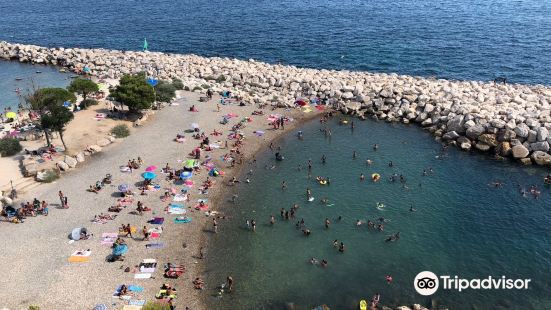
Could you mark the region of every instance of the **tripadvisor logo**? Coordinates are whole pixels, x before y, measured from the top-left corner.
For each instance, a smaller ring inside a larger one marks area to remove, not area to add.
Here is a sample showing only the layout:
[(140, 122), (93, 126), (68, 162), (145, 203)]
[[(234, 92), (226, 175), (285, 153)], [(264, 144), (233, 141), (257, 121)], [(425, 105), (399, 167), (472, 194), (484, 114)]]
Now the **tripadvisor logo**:
[(501, 276), (500, 278), (495, 278), (491, 276), (481, 279), (464, 279), (457, 276), (442, 275), (438, 277), (437, 275), (429, 271), (422, 271), (414, 278), (414, 289), (421, 295), (428, 296), (432, 295), (441, 287), (446, 290), (456, 290), (460, 292), (467, 289), (479, 290), (498, 289), (515, 289), (519, 290), (524, 289), (528, 289), (531, 279), (510, 279), (505, 276)]

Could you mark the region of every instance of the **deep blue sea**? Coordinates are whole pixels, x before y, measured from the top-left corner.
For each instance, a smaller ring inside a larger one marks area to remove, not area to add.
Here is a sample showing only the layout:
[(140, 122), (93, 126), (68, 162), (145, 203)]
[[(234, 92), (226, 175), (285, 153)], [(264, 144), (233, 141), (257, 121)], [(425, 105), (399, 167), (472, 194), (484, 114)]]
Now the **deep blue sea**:
[(215, 56), (226, 56), (311, 67), (388, 72), (456, 79), (492, 80), (497, 76), (505, 76), (512, 82), (551, 84), (549, 56), (551, 52), (551, 1), (533, 0), (399, 0), (391, 1), (369, 0), (281, 0), (277, 1), (259, 0), (157, 0), (153, 1), (135, 0), (115, 1), (111, 0), (77, 1), (20, 0), (16, 1), (0, 1), (0, 40), (54, 46), (98, 47), (131, 50), (139, 50), (146, 36), (151, 50)]
[[(318, 132), (319, 124), (312, 122), (304, 127), (306, 139), (300, 142), (291, 134), (280, 142), (287, 158), (273, 170), (265, 170), (264, 165), (273, 165), (273, 155), (268, 152), (260, 156), (250, 185), (240, 184), (238, 205), (228, 207), (233, 218), (220, 224), (222, 233), (213, 238), (207, 265), (208, 295), (230, 272), (236, 281), (236, 293), (208, 300), (217, 309), (281, 309), (287, 303), (294, 303), (299, 310), (326, 302), (333, 309), (355, 309), (360, 299), (369, 299), (377, 292), (381, 293), (381, 303), (389, 305), (436, 302), (452, 309), (551, 309), (551, 262), (549, 189), (542, 186), (542, 178), (548, 171), (535, 167), (526, 167), (452, 150), (441, 160), (440, 146), (428, 134), (414, 127), (368, 121), (359, 125), (354, 132), (333, 122), (334, 137), (328, 141)], [(468, 80), (490, 80), (503, 75), (511, 82), (551, 85), (551, 1), (531, 0), (508, 1), (439, 0), (324, 0), (294, 1), (239, 0), (75, 1), (20, 0), (0, 2), (0, 40), (49, 46), (108, 48), (139, 51), (146, 37), (150, 50), (259, 60), (307, 67), (372, 71)], [(422, 269), (469, 278), (501, 275), (532, 279), (533, 286), (527, 291), (466, 291), (461, 293), (440, 291), (431, 298), (416, 294), (412, 286), (413, 277)], [(18, 87), (25, 89), (34, 82), (43, 87), (68, 85), (67, 76), (47, 68), (0, 61), (0, 107), (16, 106), (19, 99), (13, 90)], [(305, 166), (308, 157), (314, 161), (313, 175), (331, 176), (332, 184), (324, 187), (307, 178), (306, 172), (296, 170), (299, 164)], [(390, 219), (382, 233), (354, 226), (355, 220), (375, 220), (381, 216)], [(294, 222), (284, 222), (279, 219), (279, 208), (290, 208), (294, 201), (302, 205)], [(536, 183), (543, 192), (539, 200), (519, 195), (518, 186), (525, 189)], [(313, 232), (308, 239), (294, 228), (295, 221), (303, 217)], [(406, 175), (409, 190), (387, 180), (393, 172)], [(383, 179), (379, 183), (359, 182), (359, 174), (381, 173)], [(306, 263), (311, 256), (329, 261), (329, 268), (323, 269)], [(254, 234), (244, 229), (245, 219), (257, 220), (259, 230)], [(347, 251), (341, 255), (331, 244), (335, 238), (346, 243)], [(398, 243), (384, 243), (385, 236), (399, 231), (402, 237)], [(316, 201), (309, 204), (303, 200), (306, 187), (312, 188)], [(506, 184), (496, 190), (487, 184), (498, 178)], [(334, 205), (330, 207), (318, 204), (322, 196), (327, 196)], [(420, 173), (431, 166), (436, 173), (425, 178)], [(275, 227), (267, 225), (271, 213), (279, 220)], [(322, 153), (329, 157), (326, 166), (318, 163)], [(324, 229), (323, 222), (326, 217), (333, 221), (329, 230)], [(283, 194), (280, 188), (281, 180), (286, 180), (289, 187)], [(364, 164), (368, 157), (376, 162), (370, 168)], [(384, 275), (393, 275), (393, 284), (387, 284)], [(371, 148), (373, 142), (382, 146), (376, 153)], [(358, 159), (351, 160), (352, 150), (358, 150)], [(382, 211), (376, 208), (377, 201), (386, 204)], [(20, 83), (13, 79), (19, 76), (25, 78)], [(419, 211), (408, 212), (411, 204)], [(391, 160), (396, 164), (391, 168), (386, 164)]]

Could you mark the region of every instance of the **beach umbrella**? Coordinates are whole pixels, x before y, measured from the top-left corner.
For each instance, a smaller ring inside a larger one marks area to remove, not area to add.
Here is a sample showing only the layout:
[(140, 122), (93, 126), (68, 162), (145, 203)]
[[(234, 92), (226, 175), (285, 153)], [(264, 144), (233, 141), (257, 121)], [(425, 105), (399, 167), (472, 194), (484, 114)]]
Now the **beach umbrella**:
[(144, 170), (148, 172), (155, 171), (157, 168), (157, 166), (156, 166), (153, 165), (148, 167)]
[(96, 304), (92, 310), (108, 310), (108, 307), (104, 304), (97, 304), (97, 306)]
[(153, 87), (154, 87), (158, 84), (158, 80), (152, 78), (148, 78), (150, 79), (147, 79), (147, 83)]
[(83, 70), (85, 73), (89, 73), (91, 71), (89, 67), (85, 66)]
[(193, 175), (193, 173), (189, 171), (184, 171), (180, 174), (180, 178), (183, 180), (186, 180), (191, 178)]
[(118, 190), (122, 192), (124, 192), (128, 191), (130, 187), (129, 186), (128, 184), (122, 184), (118, 186)]
[(151, 180), (155, 178), (156, 178), (157, 175), (155, 173), (151, 172), (147, 171), (149, 172), (144, 172), (142, 175), (143, 178), (147, 180)]
[(15, 112), (11, 111), (9, 112), (8, 112), (5, 114), (6, 118), (11, 119), (15, 119), (17, 118), (17, 114)]

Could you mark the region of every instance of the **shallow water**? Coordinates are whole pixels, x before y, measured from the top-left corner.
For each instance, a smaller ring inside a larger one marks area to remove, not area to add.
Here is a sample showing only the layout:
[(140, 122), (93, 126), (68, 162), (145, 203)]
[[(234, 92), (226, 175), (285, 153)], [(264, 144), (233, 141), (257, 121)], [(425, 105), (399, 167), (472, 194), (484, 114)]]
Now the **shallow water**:
[[(52, 87), (66, 87), (70, 82), (69, 78), (70, 74), (66, 73), (60, 73), (56, 67), (50, 66), (26, 64), (13, 61), (0, 61), (0, 111), (10, 106), (13, 110), (17, 110), (19, 104), (24, 102), (23, 96), (37, 88)], [(21, 78), (21, 80), (15, 80), (16, 77)], [(19, 93), (14, 90), (20, 89)], [(42, 73), (37, 73), (38, 70)]]
[(278, 1), (254, 0), (200, 0), (114, 1), (108, 0), (74, 1), (20, 0), (16, 1), (0, 1), (0, 40), (52, 46), (76, 46), (139, 50), (146, 36), (151, 50), (256, 59), (302, 66), (336, 69), (364, 70), (457, 79), (493, 80), (496, 76), (504, 75), (514, 82), (551, 84), (549, 55), (551, 51), (551, 2), (539, 0), (486, 0), (414, 0), (377, 1), (373, 0), (282, 0)]
[[(208, 297), (212, 307), (242, 309), (280, 309), (286, 303), (294, 303), (303, 309), (325, 303), (333, 309), (356, 309), (360, 299), (369, 299), (379, 291), (382, 304), (395, 305), (416, 303), (430, 304), (431, 299), (417, 294), (412, 285), (414, 277), (423, 270), (469, 278), (505, 275), (510, 278), (532, 278), (531, 287), (528, 291), (439, 291), (431, 297), (440, 304), (455, 309), (547, 309), (551, 307), (549, 270), (551, 265), (549, 188), (543, 188), (542, 179), (546, 172), (536, 167), (525, 167), (451, 149), (440, 160), (441, 147), (425, 132), (416, 127), (369, 121), (358, 123), (354, 131), (333, 121), (329, 124), (333, 132), (332, 139), (326, 139), (319, 131), (320, 125), (316, 122), (309, 123), (303, 128), (305, 139), (300, 142), (293, 133), (281, 140), (285, 161), (276, 162), (268, 150), (258, 158), (251, 184), (240, 184), (239, 201), (235, 206), (228, 202), (223, 208), (233, 217), (221, 225), (220, 234), (213, 236), (207, 263), (208, 280), (211, 290), (231, 273), (236, 283), (236, 292), (221, 298)], [(366, 226), (356, 227), (355, 220), (375, 220), (380, 217), (390, 219), (383, 232), (368, 230)], [(313, 176), (328, 176), (332, 180), (330, 186), (322, 186), (307, 177), (307, 158), (313, 159)], [(543, 190), (540, 199), (521, 196), (517, 189), (518, 184), (525, 188), (535, 183)], [(301, 206), (294, 221), (282, 221), (279, 215), (280, 208), (289, 209), (295, 202)], [(402, 188), (399, 182), (393, 183), (387, 179), (394, 172), (405, 175), (409, 191)], [(302, 218), (313, 233), (308, 238), (295, 228), (295, 223)], [(368, 177), (375, 172), (382, 174), (382, 180), (377, 183), (358, 180), (361, 172)], [(325, 269), (307, 263), (310, 257), (329, 260), (329, 267)], [(254, 218), (257, 222), (257, 230), (254, 234), (246, 229), (245, 220)], [(345, 243), (347, 253), (341, 254), (331, 244), (336, 239)], [(384, 243), (386, 236), (399, 231), (401, 238), (397, 243)], [(311, 203), (306, 202), (305, 189), (311, 187), (316, 200)], [(487, 184), (496, 179), (504, 181), (507, 185), (497, 189)], [(333, 206), (324, 206), (318, 202), (323, 197), (328, 197)], [(273, 213), (278, 221), (274, 227), (269, 226), (269, 217)], [(422, 176), (423, 169), (434, 168), (434, 175)], [(328, 230), (324, 228), (325, 217), (333, 221)], [(321, 154), (328, 156), (327, 165), (320, 164)], [(390, 285), (385, 282), (385, 275), (392, 275), (394, 280)], [(281, 181), (286, 180), (288, 189), (281, 191)], [(358, 159), (352, 160), (352, 150), (358, 150)], [(377, 201), (387, 206), (381, 210), (376, 209)], [(377, 152), (371, 149), (375, 142), (381, 146)], [(367, 157), (375, 162), (370, 168), (366, 164)], [(274, 170), (264, 168), (273, 164), (277, 165)], [(418, 211), (409, 212), (411, 204)]]

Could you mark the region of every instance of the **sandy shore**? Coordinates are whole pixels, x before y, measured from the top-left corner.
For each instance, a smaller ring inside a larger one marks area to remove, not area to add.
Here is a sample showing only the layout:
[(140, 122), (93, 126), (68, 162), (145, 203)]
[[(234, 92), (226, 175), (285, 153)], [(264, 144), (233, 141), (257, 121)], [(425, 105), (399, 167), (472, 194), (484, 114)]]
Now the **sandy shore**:
[[(107, 208), (116, 202), (117, 185), (124, 183), (134, 186), (141, 178), (142, 169), (131, 174), (119, 172), (119, 166), (139, 156), (144, 160), (144, 166), (155, 165), (162, 168), (168, 162), (171, 167), (181, 165), (180, 161), (188, 158), (188, 153), (200, 143), (187, 134), (185, 143), (174, 142), (175, 135), (189, 129), (192, 123), (198, 123), (203, 131), (208, 134), (215, 129), (223, 132), (223, 136), (208, 136), (212, 142), (219, 140), (224, 145), (229, 129), (244, 117), (251, 117), (253, 121), (247, 124), (244, 132), (246, 137), (244, 151), (249, 157), (275, 137), (301, 123), (301, 119), (313, 117), (316, 112), (305, 114), (300, 110), (284, 111), (280, 109), (273, 111), (264, 110), (265, 116), (251, 116), (252, 111), (258, 109), (252, 106), (241, 107), (220, 105), (222, 111), (216, 112), (217, 99), (206, 103), (198, 103), (198, 94), (186, 93), (184, 98), (177, 100), (178, 106), (169, 106), (153, 116), (146, 126), (136, 129), (131, 136), (90, 160), (78, 169), (68, 172), (56, 183), (44, 185), (20, 200), (29, 200), (34, 197), (51, 202), (50, 215), (46, 217), (29, 218), (22, 224), (0, 223), (0, 233), (5, 241), (0, 252), (0, 273), (4, 275), (0, 281), (0, 286), (8, 289), (0, 290), (0, 308), (25, 309), (30, 305), (38, 305), (43, 309), (91, 309), (95, 304), (104, 303), (114, 309), (122, 309), (124, 301), (111, 296), (119, 284), (135, 284), (143, 287), (144, 291), (135, 295), (133, 299), (152, 300), (162, 283), (171, 283), (178, 289), (177, 308), (204, 309), (200, 293), (208, 293), (193, 289), (192, 280), (201, 274), (201, 260), (197, 258), (201, 244), (212, 232), (212, 219), (190, 208), (200, 198), (208, 198), (212, 209), (217, 209), (216, 200), (227, 199), (227, 188), (221, 184), (238, 173), (239, 166), (231, 169), (219, 158), (229, 150), (221, 149), (209, 152), (217, 166), (227, 174), (224, 178), (215, 178), (216, 184), (207, 197), (199, 194), (197, 188), (206, 178), (208, 170), (204, 169), (193, 177), (195, 185), (191, 191), (191, 203), (185, 202), (188, 213), (193, 219), (193, 223), (173, 224), (174, 215), (165, 214), (163, 210), (169, 203), (159, 200), (165, 188), (173, 187), (180, 188), (165, 180), (161, 173), (157, 179), (162, 189), (147, 196), (135, 196), (134, 204), (119, 213), (116, 219), (105, 224), (91, 223), (93, 216), (102, 212), (107, 214)], [(164, 231), (160, 239), (150, 242), (163, 242), (166, 246), (161, 249), (146, 249), (141, 233), (136, 233), (135, 239), (125, 238), (130, 248), (124, 262), (107, 263), (105, 259), (111, 252), (109, 246), (101, 245), (101, 234), (107, 232), (117, 232), (120, 225), (129, 223), (139, 229), (145, 225), (153, 227), (145, 222), (154, 216), (165, 216)], [(152, 279), (134, 279), (134, 274), (124, 272), (124, 268), (138, 265), (144, 258), (155, 258), (159, 263)], [(266, 119), (269, 113), (279, 113), (296, 118), (291, 126), (286, 126), (286, 130), (272, 130)], [(170, 262), (186, 266), (186, 273), (177, 280), (163, 279), (163, 264)], [(113, 174), (113, 183), (98, 194), (86, 192), (87, 187), (103, 177), (107, 173)], [(68, 235), (74, 227), (85, 226), (94, 235), (91, 239), (69, 243)], [(75, 250), (92, 250), (90, 263), (70, 263), (66, 260)], [(58, 209), (57, 190), (61, 190), (68, 196), (70, 209)], [(154, 214), (147, 212), (142, 216), (133, 214), (138, 199), (152, 209)], [(222, 116), (230, 112), (238, 115), (225, 125), (218, 124)], [(187, 110), (194, 103), (200, 112), (192, 113)], [(256, 130), (266, 131), (260, 138), (254, 134)], [(223, 234), (224, 220), (218, 220)]]

